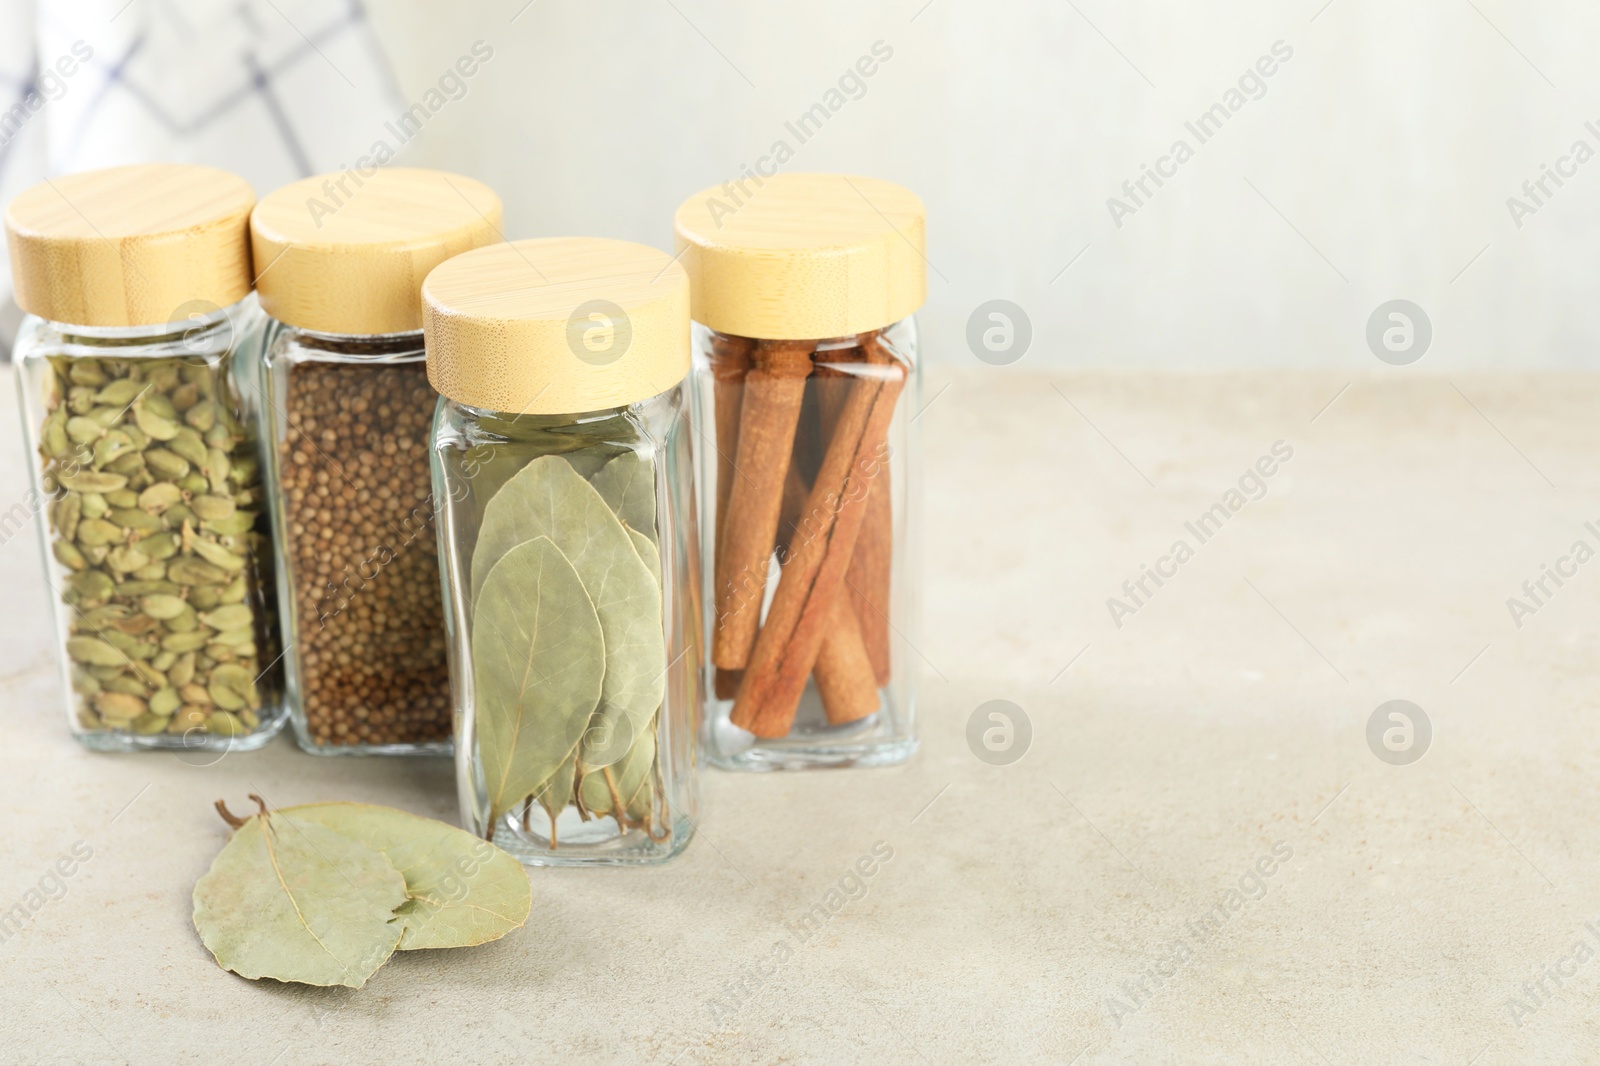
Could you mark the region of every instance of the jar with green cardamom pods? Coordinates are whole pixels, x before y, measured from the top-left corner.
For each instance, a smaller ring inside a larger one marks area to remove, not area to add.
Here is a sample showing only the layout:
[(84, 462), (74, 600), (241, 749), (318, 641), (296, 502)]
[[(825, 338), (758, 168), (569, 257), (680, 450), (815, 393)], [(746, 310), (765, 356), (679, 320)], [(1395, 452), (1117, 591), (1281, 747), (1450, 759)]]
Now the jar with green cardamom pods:
[(243, 179), (209, 167), (150, 163), (62, 176), (26, 190), (7, 207), (5, 223), (17, 304), (27, 313), (14, 349), (33, 488), (21, 505), (38, 518), (71, 729), (88, 748), (105, 751), (160, 749), (224, 751), (260, 746), (283, 726), (271, 561), (262, 496), (257, 397), (244, 349), (259, 332), (260, 313), (253, 296), (248, 221), (255, 195)]
[(422, 287), (428, 378), (441, 396), (433, 428), (431, 457), (454, 707), (457, 780), (465, 825), (529, 864), (640, 864), (666, 860), (686, 846), (696, 815), (694, 729), (698, 603), (690, 441), (683, 381), (689, 366), (688, 280), (682, 268), (662, 251), (625, 242), (577, 237), (500, 243), (449, 259), (430, 274)]

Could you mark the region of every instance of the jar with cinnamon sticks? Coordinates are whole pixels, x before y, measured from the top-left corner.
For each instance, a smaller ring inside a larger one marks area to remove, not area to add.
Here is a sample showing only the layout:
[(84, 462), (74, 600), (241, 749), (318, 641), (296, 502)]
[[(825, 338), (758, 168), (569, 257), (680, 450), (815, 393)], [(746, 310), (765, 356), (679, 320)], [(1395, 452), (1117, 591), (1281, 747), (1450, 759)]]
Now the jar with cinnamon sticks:
[(438, 507), (432, 494), (427, 442), (437, 396), (427, 381), (422, 325), (422, 282), (446, 258), (498, 241), (502, 202), (490, 188), (466, 176), (427, 169), (397, 167), (310, 177), (263, 197), (252, 214), (251, 229), (260, 298), (269, 319), (262, 360), (269, 447), (268, 481), (277, 541), (288, 701), (297, 741), (308, 753), (345, 755), (447, 755), (451, 752), (452, 716), (440, 578), (435, 544)]
[(735, 197), (719, 186), (685, 200), (674, 218), (680, 260), (691, 279), (698, 487), (705, 605), (704, 745), (712, 762), (727, 768), (760, 770), (899, 763), (916, 749), (911, 652), (916, 630), (917, 451), (910, 412), (920, 383), (914, 313), (926, 296), (924, 208), (915, 194), (887, 181), (835, 174), (785, 174), (743, 183)]

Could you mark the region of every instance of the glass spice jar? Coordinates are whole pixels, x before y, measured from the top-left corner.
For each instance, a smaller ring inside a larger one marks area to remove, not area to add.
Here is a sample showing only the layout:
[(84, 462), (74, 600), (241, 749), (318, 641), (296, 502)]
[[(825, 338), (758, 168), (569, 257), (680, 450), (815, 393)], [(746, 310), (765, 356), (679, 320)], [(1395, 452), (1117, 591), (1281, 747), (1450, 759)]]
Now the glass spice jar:
[(918, 618), (918, 445), (911, 416), (921, 384), (914, 313), (926, 297), (924, 209), (916, 195), (885, 180), (831, 174), (783, 174), (762, 180), (733, 203), (719, 186), (685, 200), (674, 218), (680, 258), (691, 280), (694, 327), (694, 418), (714, 431), (716, 445), (696, 452), (705, 610), (704, 742), (710, 759), (724, 768), (758, 770), (900, 763), (916, 748), (913, 661)]
[(452, 256), (497, 240), (503, 205), (492, 189), (470, 178), (426, 169), (374, 169), (302, 179), (261, 199), (250, 221), (261, 302), (268, 318), (263, 357), (271, 508), (276, 537), (288, 707), (301, 748), (317, 754), (448, 754), (451, 749), (451, 708), (427, 444), (436, 395), (426, 380), (420, 288), (429, 271)]
[(443, 505), (439, 543), (451, 656), (458, 786), (466, 825), (529, 864), (637, 864), (666, 860), (687, 845), (697, 804), (693, 726), (698, 612), (691, 459), (682, 385), (689, 364), (688, 285), (682, 268), (663, 252), (622, 241), (561, 237), (497, 245), (451, 259), (429, 275), (423, 290), (429, 378), (441, 396), (432, 437), (434, 492)]
[(71, 727), (80, 741), (93, 750), (194, 749), (221, 751), (258, 747), (282, 727), (274, 596), (258, 454), (258, 417), (241, 348), (261, 317), (253, 297), (247, 225), (255, 194), (241, 178), (209, 167), (149, 163), (67, 175), (33, 186), (10, 203), (5, 219), (16, 300), (27, 313), (14, 350), (33, 484), (28, 504), (38, 516)]

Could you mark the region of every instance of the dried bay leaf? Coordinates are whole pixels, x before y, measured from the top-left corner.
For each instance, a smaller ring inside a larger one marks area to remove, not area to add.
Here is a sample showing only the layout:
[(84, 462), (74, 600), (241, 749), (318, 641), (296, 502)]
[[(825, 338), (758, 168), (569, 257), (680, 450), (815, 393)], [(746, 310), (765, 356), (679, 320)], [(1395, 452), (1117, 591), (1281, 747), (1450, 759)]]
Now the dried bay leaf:
[(539, 536), (513, 547), (499, 557), (474, 597), (473, 650), (476, 738), (490, 805), (490, 826), (547, 781), (575, 751), (600, 700), (606, 668), (606, 650), (597, 609), (573, 565), (548, 536)]
[(630, 526), (624, 526), (637, 552), (659, 587), (662, 580), (661, 563), (656, 542), (647, 536)]
[(404, 879), (408, 900), (394, 912), (402, 931), (398, 951), (473, 946), (495, 940), (524, 925), (531, 909), (531, 886), (522, 864), (498, 847), (454, 826), (388, 807), (339, 801), (285, 808), (280, 813), (348, 835), (385, 854)]
[(573, 802), (577, 754), (575, 750), (562, 764), (549, 779), (536, 790), (534, 797), (545, 810), (551, 822), (551, 838), (553, 843), (555, 838), (555, 821), (564, 809)]
[[(625, 528), (601, 495), (560, 456), (544, 456), (534, 460), (502, 486), (486, 507), (471, 565), (474, 602), (501, 557), (533, 537), (547, 537), (576, 570), (592, 602), (602, 630), (605, 661), (602, 693), (592, 728), (596, 737), (637, 736), (644, 732), (664, 696), (666, 663), (660, 584), (642, 560)], [(579, 759), (585, 769), (607, 765), (626, 753), (586, 748)]]
[[(651, 727), (639, 736), (627, 753), (617, 764), (599, 771), (585, 774), (581, 787), (584, 807), (594, 815), (615, 814), (611, 789), (614, 782), (624, 815), (642, 821), (649, 809), (649, 788), (655, 764), (656, 750), (655, 730), (653, 721)], [(640, 804), (641, 795), (646, 802)], [(609, 782), (606, 773), (611, 775)]]
[(355, 838), (281, 812), (269, 813), (265, 809), (242, 823), (195, 887), (193, 922), (204, 944), (222, 967), (250, 979), (270, 978), (320, 986), (361, 987), (398, 947), (403, 931), (393, 912), (408, 901), (405, 879), (382, 852)]
[(653, 461), (629, 450), (611, 460), (594, 476), (591, 483), (622, 522), (654, 541), (656, 532), (655, 468)]

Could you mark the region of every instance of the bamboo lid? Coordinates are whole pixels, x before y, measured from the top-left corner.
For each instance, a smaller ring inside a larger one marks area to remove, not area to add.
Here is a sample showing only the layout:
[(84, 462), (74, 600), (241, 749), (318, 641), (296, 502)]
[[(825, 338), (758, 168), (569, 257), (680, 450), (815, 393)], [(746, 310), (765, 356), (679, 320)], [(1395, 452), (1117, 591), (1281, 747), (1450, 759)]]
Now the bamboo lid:
[(459, 403), (500, 412), (539, 414), (578, 413), (628, 405), (666, 391), (682, 380), (689, 368), (689, 283), (683, 268), (663, 252), (640, 244), (599, 238), (545, 238), (493, 245), (455, 257), (429, 273), (422, 290), (428, 379), (437, 392)]
[(366, 177), (353, 170), (303, 179), (265, 196), (252, 213), (250, 225), (260, 300), (268, 315), (292, 326), (321, 332), (368, 335), (414, 331), (422, 328), (421, 285), (431, 270), (445, 260), (499, 239), (503, 210), (500, 198), (487, 185), (461, 175), (417, 168), (380, 168)]
[(183, 306), (200, 300), (225, 308), (249, 294), (252, 279), (247, 223), (256, 196), (243, 178), (212, 167), (182, 164), (137, 164), (64, 175), (33, 185), (15, 198), (4, 213), (16, 302), (23, 310), (48, 320), (81, 326), (112, 327), (155, 325), (184, 319)]
[(901, 186), (880, 179), (834, 174), (798, 173), (705, 189), (683, 202), (674, 216), (677, 247), (693, 288), (692, 318), (719, 332), (764, 339), (812, 339), (838, 337), (884, 327), (915, 312), (926, 298), (925, 213), (920, 198)]

